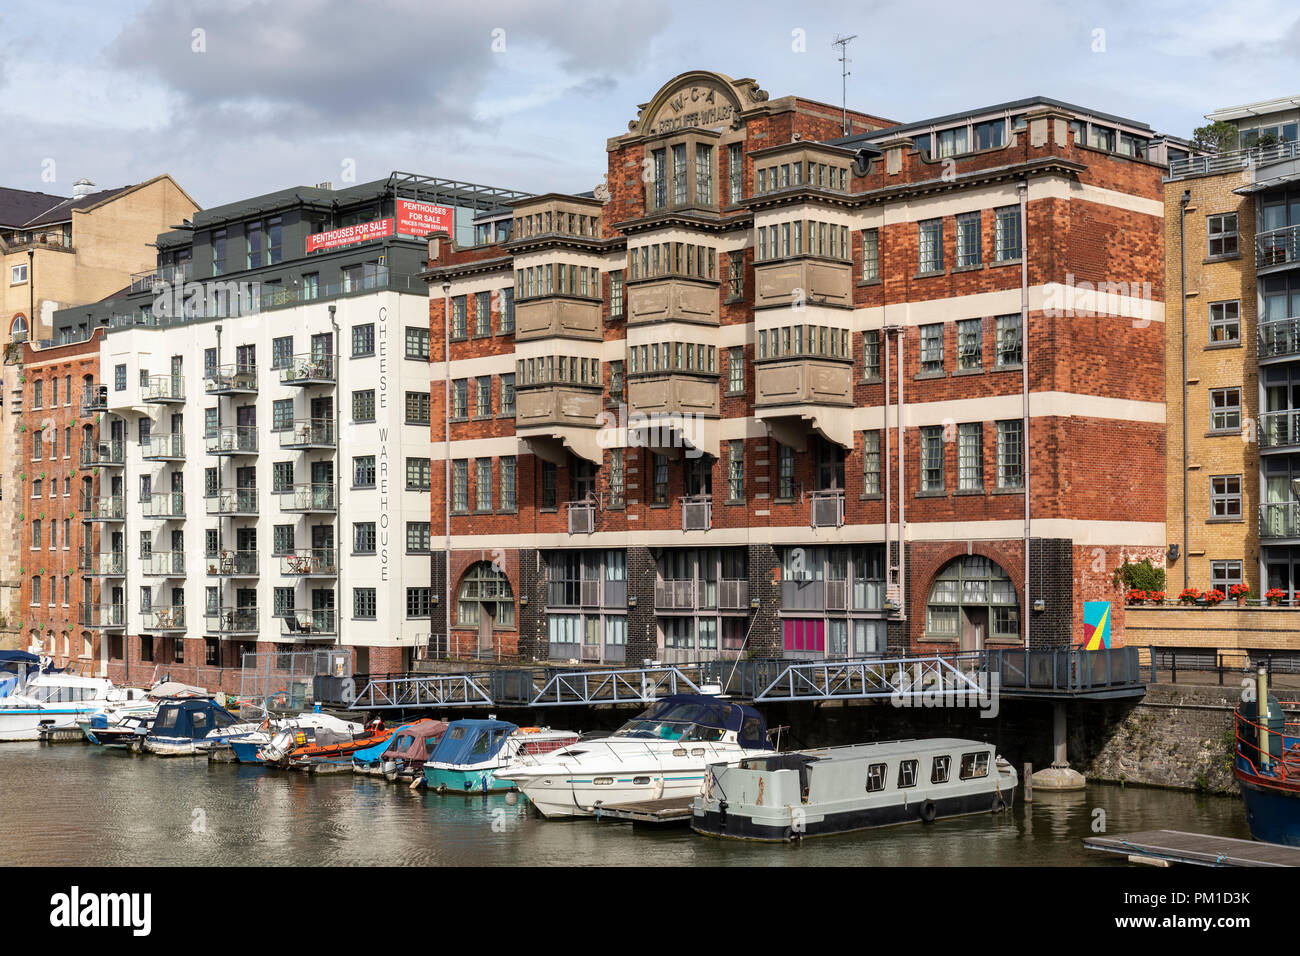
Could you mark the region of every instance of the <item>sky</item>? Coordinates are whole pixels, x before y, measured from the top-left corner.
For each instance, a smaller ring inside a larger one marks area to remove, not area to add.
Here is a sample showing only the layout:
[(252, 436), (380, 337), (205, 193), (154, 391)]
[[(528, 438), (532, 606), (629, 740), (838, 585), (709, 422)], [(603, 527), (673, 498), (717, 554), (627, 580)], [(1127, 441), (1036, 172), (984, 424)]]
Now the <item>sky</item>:
[(0, 185), (67, 195), (83, 176), (104, 189), (170, 173), (201, 207), (209, 207), (300, 184), (366, 182), (398, 170), (532, 192), (591, 190), (606, 173), (605, 146), (669, 78), (694, 68), (753, 78), (774, 98), (791, 94), (838, 104), (842, 89), (835, 35), (857, 34), (849, 46), (848, 106), (902, 123), (1039, 94), (1149, 123), (1156, 130), (1186, 137), (1215, 108), (1299, 94), (1300, 8), (1291, 0), (1195, 2), (945, 2), (732, 2), (728, 0), (461, 0), (6, 0), (0, 7)]

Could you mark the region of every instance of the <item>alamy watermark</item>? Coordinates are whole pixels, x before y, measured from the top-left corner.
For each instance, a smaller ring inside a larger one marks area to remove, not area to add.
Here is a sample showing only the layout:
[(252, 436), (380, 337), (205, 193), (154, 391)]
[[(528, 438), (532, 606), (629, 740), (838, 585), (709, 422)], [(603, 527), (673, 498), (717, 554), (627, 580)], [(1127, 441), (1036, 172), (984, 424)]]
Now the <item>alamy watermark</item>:
[(894, 689), (888, 698), (895, 708), (964, 708), (979, 709), (981, 719), (996, 719), (1000, 710), (1000, 674), (983, 672), (960, 681), (955, 675), (942, 675), (938, 672), (928, 671), (920, 675), (900, 668), (891, 681)]
[(616, 411), (604, 411), (597, 416), (598, 426), (597, 443), (602, 448), (637, 447), (660, 448), (681, 448), (685, 457), (694, 459), (702, 456), (706, 418), (692, 413), (675, 414), (630, 412), (626, 403), (620, 403)]

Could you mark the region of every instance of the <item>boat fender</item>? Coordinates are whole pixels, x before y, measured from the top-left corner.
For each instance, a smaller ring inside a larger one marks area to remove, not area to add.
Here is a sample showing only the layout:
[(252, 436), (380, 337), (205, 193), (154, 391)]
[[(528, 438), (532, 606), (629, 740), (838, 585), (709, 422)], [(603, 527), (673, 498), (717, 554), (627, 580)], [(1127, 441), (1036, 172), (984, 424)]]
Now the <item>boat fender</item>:
[(1006, 808), (1005, 801), (1000, 791), (1000, 787), (995, 778), (995, 793), (992, 801), (991, 812), (994, 813), (1000, 812)]
[(719, 821), (721, 826), (725, 827), (727, 822), (727, 814), (729, 803), (724, 800), (719, 802)]
[(920, 805), (919, 814), (921, 821), (925, 823), (930, 823), (934, 822), (936, 815), (936, 808), (933, 801), (927, 800)]
[(421, 776), (417, 776), (412, 779), (408, 789), (415, 790), (420, 789), (424, 783), (424, 778)]

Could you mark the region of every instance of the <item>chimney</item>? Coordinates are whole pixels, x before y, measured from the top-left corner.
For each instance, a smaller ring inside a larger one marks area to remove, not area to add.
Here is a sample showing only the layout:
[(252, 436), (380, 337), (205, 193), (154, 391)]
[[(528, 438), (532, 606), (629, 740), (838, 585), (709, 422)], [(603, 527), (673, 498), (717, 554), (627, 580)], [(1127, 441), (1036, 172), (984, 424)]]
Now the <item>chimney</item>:
[(76, 181), (73, 186), (73, 199), (81, 199), (95, 191), (95, 185), (92, 181), (83, 178)]

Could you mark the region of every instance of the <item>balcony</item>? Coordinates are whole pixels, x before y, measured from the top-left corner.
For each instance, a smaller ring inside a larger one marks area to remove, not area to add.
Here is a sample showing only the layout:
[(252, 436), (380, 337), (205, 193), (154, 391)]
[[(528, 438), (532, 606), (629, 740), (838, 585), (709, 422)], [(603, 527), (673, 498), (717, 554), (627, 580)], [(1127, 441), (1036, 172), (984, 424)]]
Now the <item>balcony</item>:
[(205, 628), (208, 633), (224, 635), (259, 634), (259, 615), (257, 606), (246, 606), (244, 607), (219, 607), (215, 609), (209, 609), (205, 615)]
[[(577, 581), (565, 580), (549, 582), (547, 586), (547, 606), (553, 608), (600, 607), (613, 608), (625, 608), (627, 604), (627, 579), (614, 580), (595, 578), (584, 578)], [(491, 595), (480, 595), (486, 597)]]
[(207, 454), (218, 455), (256, 455), (258, 451), (258, 436), (256, 426), (229, 425), (231, 426), (221, 426), (205, 437)]
[(280, 369), (280, 384), (298, 386), (331, 385), (336, 384), (337, 374), (337, 357), (330, 354), (303, 354), (292, 357), (289, 364)]
[(143, 402), (159, 404), (183, 404), (185, 400), (185, 390), (184, 377), (179, 375), (155, 375), (146, 377), (143, 381), (141, 387), (141, 397)]
[(312, 610), (299, 610), (288, 612), (282, 619), (282, 635), (311, 639), (317, 637), (333, 637), (337, 635), (336, 613), (334, 609), (316, 609)]
[(1284, 410), (1264, 413), (1259, 416), (1258, 440), (1260, 449), (1265, 450), (1300, 446), (1300, 410)]
[(278, 492), (280, 511), (290, 513), (333, 513), (337, 511), (337, 503), (334, 485), (329, 483), (306, 483), (283, 488)]
[(153, 493), (141, 501), (143, 517), (164, 520), (185, 519), (184, 493), (180, 491)]
[(557, 464), (564, 463), (566, 449), (590, 461), (600, 463), (603, 452), (597, 441), (597, 430), (601, 424), (602, 396), (598, 388), (561, 384), (519, 387), (516, 393), (516, 435), (525, 440), (533, 453)]
[(282, 449), (309, 450), (334, 448), (336, 444), (334, 421), (330, 418), (293, 419), (290, 429), (279, 432), (279, 444)]
[(1286, 142), (1270, 146), (1221, 151), (1212, 156), (1195, 156), (1169, 161), (1169, 178), (1174, 180), (1198, 175), (1247, 170), (1259, 166), (1296, 158), (1300, 153), (1300, 143)]
[(785, 579), (781, 581), (781, 611), (812, 611), (835, 610), (880, 611), (886, 594), (883, 581), (856, 578), (851, 580), (843, 579), (811, 580)]
[(712, 503), (712, 495), (694, 495), (680, 498), (683, 531), (708, 531), (711, 527)]
[(258, 390), (257, 371), (254, 366), (234, 365), (227, 365), (209, 369), (205, 373), (205, 393), (211, 395), (256, 394)]
[(208, 575), (223, 577), (256, 577), (259, 573), (258, 551), (252, 550), (240, 550), (224, 549), (218, 553), (210, 553), (205, 556)]
[(813, 529), (824, 528), (838, 528), (843, 526), (845, 510), (845, 495), (843, 489), (813, 491), (811, 495), (810, 506), (811, 525)]
[(568, 522), (568, 533), (573, 534), (590, 534), (594, 532), (596, 505), (595, 501), (575, 501), (565, 503)]
[(82, 627), (109, 630), (119, 630), (125, 628), (125, 608), (123, 604), (104, 604), (82, 603), (78, 607), (78, 625)]
[(1257, 270), (1271, 267), (1296, 264), (1300, 257), (1300, 224), (1255, 234), (1255, 257)]
[(852, 308), (852, 263), (837, 260), (819, 259), (806, 256), (755, 265), (755, 308), (776, 307), (788, 308), (797, 302), (809, 306), (822, 306), (840, 308)]
[(154, 577), (168, 577), (177, 578), (185, 576), (185, 566), (184, 553), (179, 551), (166, 552), (162, 551), (154, 551), (144, 559), (143, 575)]
[(717, 418), (719, 413), (718, 377), (714, 375), (672, 372), (629, 375), (627, 385), (630, 410), (645, 415), (698, 415)]
[(143, 612), (142, 630), (153, 632), (164, 632), (185, 631), (185, 606), (172, 606), (170, 607), (154, 607)]
[(280, 570), (283, 575), (299, 577), (334, 577), (338, 575), (337, 550), (331, 549), (313, 549), (282, 555), (280, 561)]
[(748, 579), (730, 579), (712, 580), (678, 579), (674, 580), (657, 580), (655, 588), (655, 611), (679, 611), (701, 609), (715, 609), (727, 611), (749, 611)]
[(80, 548), (78, 567), (84, 577), (119, 577), (125, 575), (125, 555), (123, 550), (112, 550), (100, 552), (85, 548)]
[(124, 512), (123, 499), (121, 495), (111, 496), (97, 496), (83, 495), (81, 499), (82, 522), (119, 522), (124, 520)]
[(766, 425), (777, 440), (794, 448), (804, 449), (806, 435), (813, 429), (848, 449), (853, 448), (853, 436), (845, 410), (853, 406), (853, 366), (851, 360), (825, 357), (797, 356), (755, 362), (756, 386), (755, 417)]
[(600, 341), (603, 336), (601, 313), (602, 305), (601, 300), (555, 295), (550, 295), (516, 301), (516, 317), (515, 340), (519, 342), (549, 338), (582, 339)]
[(213, 494), (206, 497), (206, 512), (211, 515), (256, 516), (259, 511), (257, 490), (254, 486), (242, 488), (219, 489)]
[(1259, 536), (1263, 539), (1300, 539), (1300, 501), (1260, 504), (1259, 509)]
[(185, 452), (184, 439), (182, 432), (172, 434), (152, 435), (141, 445), (142, 459), (148, 461), (181, 462), (186, 458)]
[(108, 410), (108, 386), (97, 384), (83, 385), (80, 400), (80, 411), (81, 417), (87, 417)]
[(721, 610), (749, 610), (749, 592), (747, 579), (722, 579), (719, 583), (717, 607)]
[(81, 468), (102, 467), (122, 467), (125, 461), (124, 450), (124, 441), (119, 438), (105, 441), (83, 442), (79, 451), (79, 463)]
[(655, 587), (655, 610), (693, 610), (695, 606), (695, 588), (696, 582), (692, 579), (687, 580), (656, 580)]
[(628, 326), (670, 321), (690, 322), (718, 326), (720, 319), (718, 283), (714, 280), (693, 278), (671, 277), (628, 282)]

